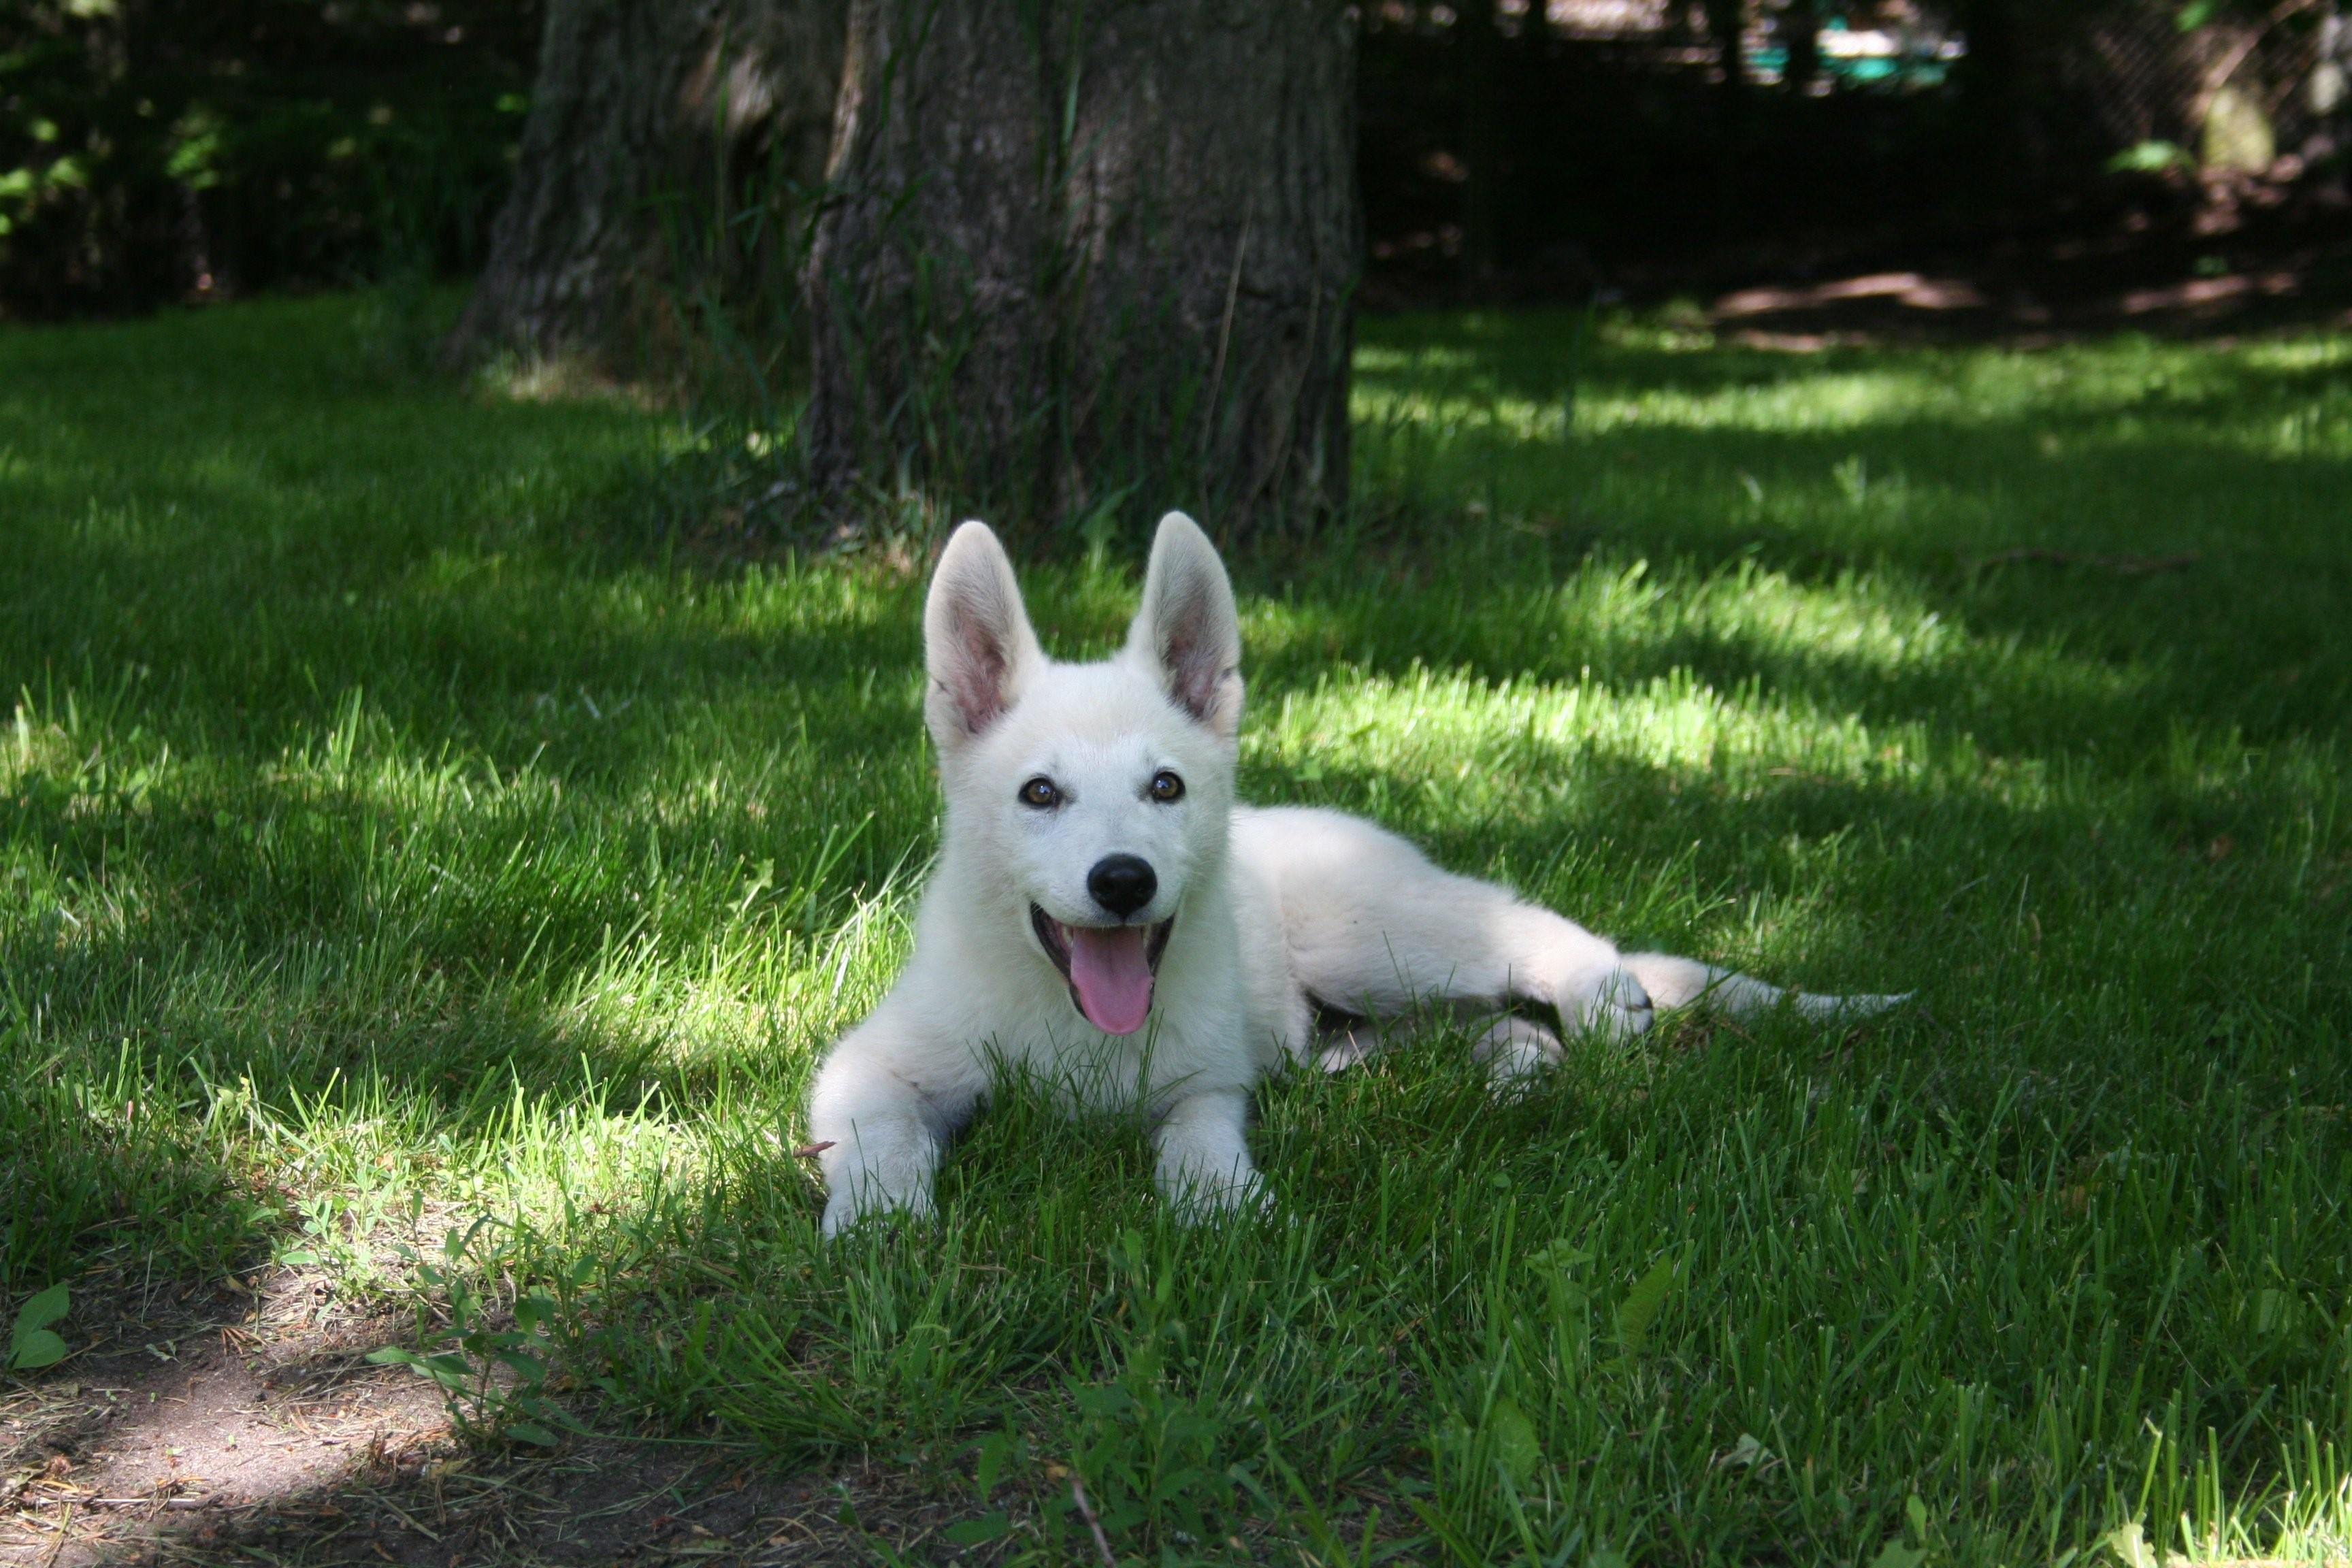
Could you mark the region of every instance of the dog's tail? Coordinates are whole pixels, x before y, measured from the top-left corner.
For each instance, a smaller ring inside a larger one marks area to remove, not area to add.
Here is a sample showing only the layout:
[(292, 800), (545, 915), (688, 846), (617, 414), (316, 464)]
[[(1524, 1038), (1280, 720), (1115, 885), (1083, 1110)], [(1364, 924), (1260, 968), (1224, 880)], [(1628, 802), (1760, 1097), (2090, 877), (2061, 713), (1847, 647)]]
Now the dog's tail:
[(1655, 1009), (1662, 1012), (1702, 1003), (1738, 1016), (1761, 1012), (1786, 1004), (1806, 1016), (1823, 1020), (1851, 1022), (1883, 1013), (1909, 1000), (1911, 993), (1828, 995), (1780, 988), (1751, 977), (1679, 956), (1654, 952), (1625, 954), (1621, 963), (1646, 990)]

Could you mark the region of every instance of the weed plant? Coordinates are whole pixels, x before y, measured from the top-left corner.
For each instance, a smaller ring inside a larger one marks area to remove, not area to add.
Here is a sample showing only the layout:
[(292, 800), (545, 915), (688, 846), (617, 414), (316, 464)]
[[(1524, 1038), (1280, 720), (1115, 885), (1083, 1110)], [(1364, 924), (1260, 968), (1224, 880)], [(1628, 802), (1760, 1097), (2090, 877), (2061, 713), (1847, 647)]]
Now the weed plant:
[[(1124, 1561), (2133, 1563), (2352, 1553), (2352, 825), (2341, 810), (2352, 675), (2352, 340), (1760, 354), (1634, 321), (1591, 333), (1570, 398), (1571, 318), (1445, 316), (1367, 322), (1358, 379), (1358, 515), (1320, 549), (1237, 558), (1248, 648), (1247, 794), (1363, 811), (1611, 932), (1821, 989), (1916, 989), (1916, 1007), (1858, 1030), (1679, 1019), (1630, 1047), (1575, 1040), (1561, 1071), (1498, 1100), (1456, 1033), (1432, 1020), (1363, 1068), (1269, 1084), (1253, 1138), (1279, 1204), (1265, 1220), (1180, 1228), (1153, 1198), (1139, 1128), (1063, 1121), (1037, 1086), (1012, 1086), (945, 1166), (940, 1220), (821, 1246), (799, 1109), (814, 1061), (890, 982), (938, 827), (919, 718), (919, 572), (868, 556), (712, 566), (643, 540), (644, 475), (687, 439), (673, 418), (614, 401), (531, 403), (370, 372), (341, 298), (0, 337), (0, 1281), (7, 1311), (62, 1282), (85, 1313), (122, 1277), (207, 1279), (277, 1257), (310, 1257), (355, 1291), (425, 1291), (425, 1357), (520, 1353), (596, 1393), (583, 1418), (757, 1445), (783, 1467), (870, 1456), (968, 1503), (950, 1542), (1043, 1563), (1093, 1552), (1074, 1482)], [(1139, 536), (1029, 576), (1049, 645), (1102, 651), (1131, 612)], [(468, 1415), (522, 1440), (562, 1432), (484, 1396)]]

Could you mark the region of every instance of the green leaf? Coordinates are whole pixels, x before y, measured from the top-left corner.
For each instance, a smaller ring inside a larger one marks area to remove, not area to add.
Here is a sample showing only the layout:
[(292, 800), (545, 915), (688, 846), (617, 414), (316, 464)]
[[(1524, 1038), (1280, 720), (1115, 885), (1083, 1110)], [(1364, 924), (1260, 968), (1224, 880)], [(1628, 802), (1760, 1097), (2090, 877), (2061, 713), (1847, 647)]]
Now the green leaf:
[(1111, 1418), (1126, 1414), (1136, 1404), (1133, 1395), (1128, 1391), (1116, 1385), (1079, 1386), (1074, 1390), (1076, 1401), (1084, 1414), (1099, 1418)]
[(506, 1435), (514, 1439), (543, 1447), (554, 1447), (558, 1441), (557, 1436), (546, 1427), (534, 1423), (520, 1422), (506, 1427)]
[(1011, 1531), (1012, 1524), (1007, 1513), (1000, 1510), (991, 1512), (977, 1519), (962, 1521), (950, 1526), (942, 1532), (949, 1542), (960, 1546), (973, 1546), (1000, 1539)]
[(1624, 1354), (1629, 1358), (1641, 1355), (1653, 1326), (1679, 1280), (1679, 1260), (1670, 1257), (1661, 1258), (1631, 1289), (1617, 1311), (1618, 1339)]
[(2127, 1523), (2109, 1534), (2105, 1543), (2110, 1552), (2126, 1568), (2158, 1568), (2158, 1556), (2146, 1541), (2142, 1525), (2135, 1521)]
[(1563, 1238), (1555, 1240), (1533, 1251), (1528, 1260), (1530, 1268), (1539, 1272), (1570, 1270), (1591, 1261), (1592, 1255), (1589, 1250), (1577, 1247)]
[(2194, 169), (2196, 160), (2178, 144), (2163, 140), (2147, 140), (2137, 143), (2111, 157), (2105, 166), (2109, 173), (2142, 173), (2159, 174), (2175, 168)]
[(1919, 1568), (1928, 1554), (1923, 1550), (1906, 1546), (1899, 1536), (1889, 1538), (1871, 1564), (1871, 1568)]
[(6, 1365), (13, 1370), (35, 1370), (52, 1365), (64, 1359), (68, 1350), (62, 1338), (46, 1327), (68, 1316), (70, 1301), (68, 1288), (61, 1282), (31, 1297), (19, 1310), (10, 1341)]
[(1717, 1467), (1739, 1467), (1752, 1469), (1770, 1465), (1774, 1458), (1769, 1448), (1752, 1434), (1742, 1432), (1732, 1447), (1714, 1461)]
[(1488, 1416), (1486, 1426), (1492, 1456), (1516, 1484), (1524, 1485), (1541, 1460), (1541, 1452), (1534, 1425), (1517, 1403), (1507, 1396), (1497, 1399)]
[(60, 1282), (32, 1297), (19, 1309), (13, 1338), (19, 1342), (27, 1335), (66, 1317), (69, 1310), (69, 1292), (67, 1285)]
[(441, 1352), (412, 1363), (418, 1370), (429, 1375), (445, 1389), (454, 1392), (465, 1392), (473, 1380), (473, 1369), (465, 1357), (455, 1352)]
[(983, 1502), (993, 1490), (1010, 1466), (1014, 1457), (1013, 1444), (1003, 1433), (992, 1433), (983, 1437), (979, 1444), (975, 1468), (975, 1483)]

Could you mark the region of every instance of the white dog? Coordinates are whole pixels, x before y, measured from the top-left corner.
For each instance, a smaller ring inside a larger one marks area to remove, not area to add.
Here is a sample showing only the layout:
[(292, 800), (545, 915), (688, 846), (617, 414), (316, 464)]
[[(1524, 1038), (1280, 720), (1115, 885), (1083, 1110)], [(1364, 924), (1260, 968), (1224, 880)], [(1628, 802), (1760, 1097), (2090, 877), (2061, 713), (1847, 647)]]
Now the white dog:
[[(1901, 998), (1804, 996), (1683, 958), (1632, 953), (1497, 886), (1442, 871), (1400, 837), (1328, 809), (1244, 807), (1234, 799), (1242, 696), (1238, 618), (1228, 579), (1212, 543), (1190, 518), (1171, 512), (1160, 523), (1139, 611), (1120, 655), (1097, 664), (1057, 664), (1040, 650), (1005, 552), (983, 523), (962, 524), (941, 555), (926, 604), (927, 722), (937, 745), (947, 808), (941, 854), (919, 912), (912, 962), (873, 1015), (839, 1042), (819, 1071), (809, 1121), (828, 1186), (825, 1234), (881, 1210), (927, 1211), (942, 1145), (975, 1111), (1003, 1066), (1027, 1066), (1092, 1109), (1143, 1108), (1153, 1122), (1161, 1190), (1190, 1208), (1255, 1202), (1261, 1186), (1244, 1140), (1252, 1087), (1268, 1070), (1318, 1055), (1333, 1066), (1360, 1056), (1367, 1034), (1349, 1029), (1329, 1047), (1316, 1039), (1318, 1011), (1373, 1020), (1432, 999), (1494, 1011), (1517, 1005), (1549, 1011), (1569, 1030), (1646, 1031), (1654, 1010), (1708, 998), (1737, 1010), (1787, 1002), (1813, 1016), (1873, 1012)], [(1499, 1074), (1517, 1074), (1559, 1057), (1557, 1036), (1507, 1012), (1484, 1036), (1484, 1052)]]

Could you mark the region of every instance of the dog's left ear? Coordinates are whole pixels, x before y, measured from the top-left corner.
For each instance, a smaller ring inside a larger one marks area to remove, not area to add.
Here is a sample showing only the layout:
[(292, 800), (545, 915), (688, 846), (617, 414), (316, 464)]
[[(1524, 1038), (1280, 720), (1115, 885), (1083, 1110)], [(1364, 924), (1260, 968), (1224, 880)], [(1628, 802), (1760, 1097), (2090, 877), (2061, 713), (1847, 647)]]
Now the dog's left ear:
[(1158, 673), (1170, 698), (1212, 732), (1229, 741), (1237, 735), (1243, 702), (1238, 616), (1229, 580), (1213, 542), (1188, 516), (1172, 510), (1160, 520), (1150, 560), (1140, 608), (1129, 633), (1127, 653)]

